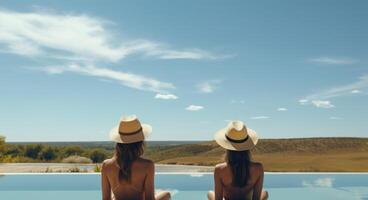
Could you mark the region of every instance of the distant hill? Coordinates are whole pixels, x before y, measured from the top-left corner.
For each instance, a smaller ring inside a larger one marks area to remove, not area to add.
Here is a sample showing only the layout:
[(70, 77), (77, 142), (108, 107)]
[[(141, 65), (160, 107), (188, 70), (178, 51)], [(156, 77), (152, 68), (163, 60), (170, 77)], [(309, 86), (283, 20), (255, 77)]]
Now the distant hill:
[[(252, 150), (253, 160), (262, 162), (266, 171), (363, 171), (368, 172), (368, 138), (301, 138), (297, 139), (260, 139), (256, 147)], [(147, 142), (147, 147), (144, 156), (153, 160), (157, 163), (166, 164), (206, 165), (212, 166), (223, 161), (225, 150), (220, 147), (213, 141), (154, 141), (152, 142)], [(113, 149), (115, 143), (109, 142), (48, 142), (43, 144), (63, 146), (72, 145), (78, 145), (84, 148), (91, 148), (100, 147), (109, 150)], [(24, 143), (11, 143), (14, 144), (26, 144)]]
[[(368, 171), (368, 138), (302, 138), (300, 139), (261, 139), (257, 145), (252, 151), (253, 160), (262, 162), (267, 171)], [(151, 148), (147, 151), (146, 156), (159, 163), (168, 164), (210, 165), (214, 165), (223, 161), (225, 151), (213, 141), (196, 144), (188, 144), (166, 147), (159, 146)]]

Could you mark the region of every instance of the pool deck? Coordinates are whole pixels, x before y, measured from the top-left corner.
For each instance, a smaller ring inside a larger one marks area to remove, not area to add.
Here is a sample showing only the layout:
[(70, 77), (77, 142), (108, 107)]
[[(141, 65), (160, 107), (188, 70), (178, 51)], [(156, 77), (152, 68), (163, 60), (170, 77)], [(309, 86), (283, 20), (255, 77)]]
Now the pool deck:
[[(78, 168), (78, 172), (82, 172), (89, 173), (94, 172), (94, 167), (95, 169), (96, 164), (82, 164), (60, 163), (0, 163), (0, 173), (31, 173), (58, 172), (62, 173), (69, 172), (75, 172), (75, 169)], [(186, 165), (177, 165), (155, 164), (156, 172), (178, 172), (176, 173), (185, 172), (213, 172), (213, 167), (202, 166)]]

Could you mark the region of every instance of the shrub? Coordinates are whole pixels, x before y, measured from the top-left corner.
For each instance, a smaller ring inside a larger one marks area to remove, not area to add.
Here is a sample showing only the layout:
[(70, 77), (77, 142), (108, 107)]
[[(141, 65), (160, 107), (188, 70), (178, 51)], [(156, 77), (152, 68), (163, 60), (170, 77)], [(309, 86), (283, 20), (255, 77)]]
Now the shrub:
[(27, 157), (19, 156), (14, 156), (6, 155), (2, 157), (0, 157), (0, 162), (7, 163), (28, 163), (36, 161), (32, 159)]
[(53, 160), (57, 157), (56, 154), (55, 149), (49, 146), (46, 147), (45, 147), (39, 152), (39, 156), (38, 156), (41, 160), (48, 161)]
[(82, 155), (83, 151), (81, 148), (81, 147), (73, 145), (71, 146), (66, 146), (63, 150), (62, 152), (63, 156), (67, 157), (70, 156), (78, 155)]
[(63, 159), (62, 162), (65, 163), (92, 163), (92, 160), (86, 157), (76, 156), (70, 156), (68, 157)]
[(37, 159), (39, 154), (41, 151), (43, 146), (40, 144), (29, 144), (31, 145), (26, 145), (24, 156), (34, 159)]
[(9, 155), (14, 157), (17, 156), (21, 156), (25, 154), (24, 151), (25, 151), (24, 146), (16, 145), (11, 145), (7, 144), (5, 148), (5, 155)]
[(96, 164), (94, 168), (94, 172), (101, 172), (101, 166), (97, 164)]
[(95, 149), (94, 149), (89, 152), (89, 158), (95, 163), (99, 163), (106, 159), (108, 156), (108, 152), (106, 150), (99, 148)]
[(5, 152), (5, 137), (1, 136), (0, 137), (0, 158), (3, 157), (3, 156)]

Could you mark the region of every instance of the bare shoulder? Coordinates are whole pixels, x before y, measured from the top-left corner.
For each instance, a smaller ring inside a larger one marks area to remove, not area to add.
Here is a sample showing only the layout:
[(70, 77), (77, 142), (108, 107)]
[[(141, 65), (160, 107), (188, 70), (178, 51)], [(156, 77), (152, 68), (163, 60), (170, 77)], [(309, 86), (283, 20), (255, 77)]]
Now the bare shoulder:
[(137, 161), (138, 163), (146, 165), (153, 165), (154, 164), (152, 160), (147, 159), (143, 158), (138, 158)]
[(263, 173), (264, 172), (262, 163), (258, 162), (252, 162), (251, 161), (250, 170), (259, 174)]
[(107, 159), (103, 161), (103, 165), (110, 165), (114, 163), (114, 159), (112, 158), (108, 159)]
[(136, 162), (141, 166), (142, 166), (147, 169), (155, 168), (154, 167), (154, 162), (151, 160), (143, 158), (138, 158)]
[(108, 159), (107, 159), (103, 161), (101, 169), (103, 171), (107, 169), (112, 167), (115, 163), (114, 159), (112, 158)]
[(227, 168), (227, 163), (219, 163), (221, 164), (217, 164), (215, 167), (214, 172), (217, 173), (221, 173), (223, 170)]
[(225, 161), (224, 163), (220, 163), (215, 166), (216, 169), (224, 169), (227, 165), (227, 164)]

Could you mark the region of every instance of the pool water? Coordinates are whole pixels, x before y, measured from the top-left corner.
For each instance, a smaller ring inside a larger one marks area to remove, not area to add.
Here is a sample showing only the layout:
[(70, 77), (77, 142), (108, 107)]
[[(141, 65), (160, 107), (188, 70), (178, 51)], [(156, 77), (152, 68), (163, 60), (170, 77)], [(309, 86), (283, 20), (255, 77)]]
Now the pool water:
[[(319, 200), (317, 199), (326, 200), (368, 200), (368, 173), (357, 174), (320, 173), (266, 173), (265, 177), (264, 188), (269, 192), (271, 200)], [(100, 174), (7, 174), (5, 175), (0, 175), (0, 200), (22, 200), (26, 199), (31, 200), (62, 200), (66, 199), (71, 200), (76, 199), (101, 200), (100, 183)], [(172, 199), (182, 200), (187, 199), (195, 200), (206, 199), (207, 191), (213, 189), (213, 175), (209, 173), (180, 174), (166, 173), (160, 173), (156, 175), (155, 184), (156, 190), (169, 190), (172, 194)]]

